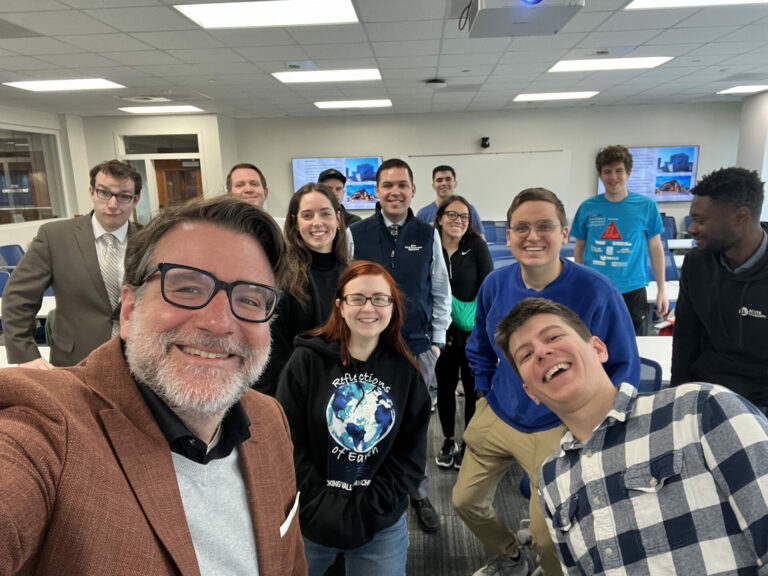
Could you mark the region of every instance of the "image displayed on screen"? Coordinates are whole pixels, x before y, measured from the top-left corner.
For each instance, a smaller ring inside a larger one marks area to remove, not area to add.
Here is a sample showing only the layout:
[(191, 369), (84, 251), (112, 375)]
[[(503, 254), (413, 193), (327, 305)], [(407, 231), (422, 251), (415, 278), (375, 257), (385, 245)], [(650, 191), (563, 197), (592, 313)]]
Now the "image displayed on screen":
[[(681, 146), (677, 147), (648, 147), (628, 148), (633, 157), (633, 168), (630, 176), (627, 181), (627, 189), (632, 192), (652, 198), (658, 202), (673, 201), (688, 201), (692, 199), (691, 188), (695, 184), (698, 160), (699, 146)], [(598, 178), (598, 194), (604, 193), (604, 186)]]
[(375, 193), (375, 174), (382, 161), (382, 157), (351, 157), (329, 158), (296, 158), (292, 159), (294, 191), (309, 182), (315, 182), (322, 171), (331, 168), (338, 170), (346, 176), (345, 198), (343, 204), (347, 210), (353, 210), (374, 209), (377, 201)]
[(7, 178), (5, 173), (0, 172), (0, 206), (5, 207), (17, 207), (34, 206), (33, 198), (30, 192), (29, 172), (21, 171), (10, 171)]

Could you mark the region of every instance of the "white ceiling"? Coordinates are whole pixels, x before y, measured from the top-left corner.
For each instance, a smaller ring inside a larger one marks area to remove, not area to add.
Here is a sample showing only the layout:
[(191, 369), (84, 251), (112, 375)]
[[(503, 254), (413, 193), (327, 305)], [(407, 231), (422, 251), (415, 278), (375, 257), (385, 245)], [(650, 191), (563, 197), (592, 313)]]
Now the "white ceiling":
[[(181, 104), (193, 104), (208, 112), (239, 118), (348, 115), (355, 112), (319, 110), (312, 103), (319, 100), (392, 98), (392, 109), (356, 112), (367, 114), (429, 113), (552, 107), (740, 100), (741, 96), (717, 96), (714, 92), (741, 84), (768, 84), (768, 5), (623, 12), (628, 0), (586, 0), (586, 7), (555, 36), (470, 39), (467, 30), (459, 31), (457, 15), (468, 0), (352, 0), (361, 22), (347, 25), (205, 31), (170, 6), (180, 0), (0, 0), (0, 82), (42, 79), (102, 77), (127, 86), (121, 90), (68, 93), (33, 93), (0, 85), (0, 104), (42, 111), (90, 116), (124, 115), (116, 108), (132, 104), (122, 98), (140, 96), (163, 96)], [(269, 74), (287, 69), (288, 61), (312, 61), (321, 69), (379, 67), (382, 81), (331, 84), (283, 85)], [(557, 60), (597, 57), (598, 50), (610, 56), (674, 56), (673, 61), (653, 70), (574, 73), (546, 73)], [(597, 90), (601, 93), (588, 101), (529, 104), (511, 102), (518, 93)], [(436, 76), (448, 82), (446, 89), (425, 87), (424, 81)]]

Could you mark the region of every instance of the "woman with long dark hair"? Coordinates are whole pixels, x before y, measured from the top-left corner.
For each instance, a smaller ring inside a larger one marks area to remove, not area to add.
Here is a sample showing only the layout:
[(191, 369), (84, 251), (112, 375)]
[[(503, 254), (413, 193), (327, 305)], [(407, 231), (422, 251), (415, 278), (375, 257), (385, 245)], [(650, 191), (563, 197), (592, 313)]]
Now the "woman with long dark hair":
[(394, 281), (381, 265), (366, 261), (352, 262), (339, 278), (334, 309), (327, 323), (296, 340), (296, 348), (280, 378), (277, 394), (291, 428), (298, 488), (301, 492), (300, 521), (310, 575), (322, 575), (340, 551), (344, 553), (347, 574), (371, 576), (404, 576), (409, 538), (405, 520), (409, 493), (417, 487), (424, 473), (430, 400), (416, 363), (400, 333), (405, 305)]
[(285, 263), (280, 281), (284, 294), (279, 303), (275, 319), (271, 325), (272, 348), (269, 363), (254, 388), (270, 395), (274, 395), (280, 372), (292, 353), (295, 336), (318, 326), (328, 318), (334, 305), (334, 294), (338, 278), (348, 261), (348, 254), (343, 223), (340, 217), (341, 208), (335, 196), (327, 186), (320, 184), (308, 183), (295, 192), (289, 203), (284, 229), (286, 241)]
[(459, 446), (455, 439), (456, 391), (460, 374), (464, 392), (464, 422), (465, 428), (474, 414), (475, 406), (474, 379), (471, 373), (465, 351), (465, 346), (473, 326), (476, 297), (482, 281), (493, 269), (493, 264), (486, 242), (473, 230), (470, 204), (463, 196), (454, 195), (445, 199), (438, 207), (435, 218), (435, 226), (440, 235), (444, 256), (448, 269), (452, 294), (452, 322), (447, 332), (445, 349), (436, 362), (435, 373), (438, 387), (437, 406), (444, 439), (443, 444), (436, 458), (437, 465), (445, 468), (452, 467), (459, 468), (463, 457), (464, 445)]

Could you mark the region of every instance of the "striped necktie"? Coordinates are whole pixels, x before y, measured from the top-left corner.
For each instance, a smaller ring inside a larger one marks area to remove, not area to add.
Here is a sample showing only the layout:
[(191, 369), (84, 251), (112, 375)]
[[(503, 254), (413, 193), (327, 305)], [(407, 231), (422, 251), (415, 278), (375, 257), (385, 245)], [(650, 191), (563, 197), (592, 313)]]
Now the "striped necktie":
[[(113, 310), (116, 308), (120, 300), (120, 287), (118, 269), (118, 261), (117, 240), (115, 236), (109, 232), (101, 236), (104, 244), (103, 258), (101, 264), (101, 272), (105, 287)], [(116, 335), (119, 331), (119, 323), (113, 321), (112, 332), (112, 336)]]

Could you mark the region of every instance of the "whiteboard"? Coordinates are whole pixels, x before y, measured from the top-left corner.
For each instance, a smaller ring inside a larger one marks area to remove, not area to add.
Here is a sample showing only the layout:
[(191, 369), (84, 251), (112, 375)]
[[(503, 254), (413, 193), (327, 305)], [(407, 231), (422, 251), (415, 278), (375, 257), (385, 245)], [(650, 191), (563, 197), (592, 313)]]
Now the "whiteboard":
[(413, 168), (416, 194), (412, 202), (414, 213), (435, 200), (435, 194), (431, 186), (432, 168), (442, 164), (451, 165), (456, 171), (457, 186), (456, 193), (466, 197), (475, 207), (483, 220), (506, 220), (506, 213), (514, 197), (523, 189), (534, 187), (544, 187), (554, 192), (564, 204), (567, 214), (572, 213), (568, 205), (571, 170), (571, 154), (569, 150), (547, 150), (539, 151), (464, 154), (414, 155), (401, 157)]

